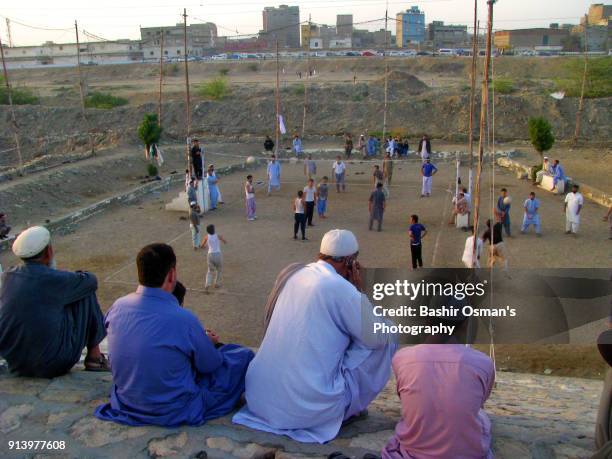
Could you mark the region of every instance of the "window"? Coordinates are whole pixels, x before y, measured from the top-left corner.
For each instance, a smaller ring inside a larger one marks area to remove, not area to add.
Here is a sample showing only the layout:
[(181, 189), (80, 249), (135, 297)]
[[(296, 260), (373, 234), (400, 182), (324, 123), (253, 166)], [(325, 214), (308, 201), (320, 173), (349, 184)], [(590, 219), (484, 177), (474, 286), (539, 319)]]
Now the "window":
[(150, 51), (150, 55), (153, 56), (154, 54), (154, 52), (152, 51)]
[(62, 49), (63, 51), (63, 47), (61, 44), (59, 47), (60, 52)]
[(164, 55), (168, 55), (168, 51), (166, 49), (164, 52)]
[(176, 54), (179, 55), (181, 54), (180, 48), (179, 50), (178, 48)]

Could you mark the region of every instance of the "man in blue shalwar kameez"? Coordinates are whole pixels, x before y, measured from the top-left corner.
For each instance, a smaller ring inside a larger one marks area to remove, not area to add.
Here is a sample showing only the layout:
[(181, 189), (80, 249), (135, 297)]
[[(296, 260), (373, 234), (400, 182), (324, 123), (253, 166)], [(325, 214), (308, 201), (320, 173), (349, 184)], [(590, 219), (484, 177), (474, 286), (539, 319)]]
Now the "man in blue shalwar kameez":
[(108, 312), (105, 319), (113, 378), (110, 402), (96, 408), (95, 415), (100, 419), (130, 425), (154, 425), (171, 427), (183, 424), (200, 425), (206, 421), (229, 413), (236, 405), (244, 391), (244, 375), (254, 353), (246, 348), (232, 344), (220, 345), (214, 332), (205, 330), (193, 313), (181, 307), (172, 293), (177, 282), (176, 258), (172, 248), (164, 244), (151, 244), (140, 251), (137, 258), (139, 286), (136, 292), (118, 299)]
[(529, 198), (525, 200), (523, 207), (524, 207), (524, 214), (523, 221), (521, 229), (521, 233), (525, 234), (530, 226), (533, 225), (538, 236), (541, 236), (541, 228), (540, 217), (538, 211), (540, 207), (540, 203), (538, 199), (536, 199), (534, 191), (529, 193)]

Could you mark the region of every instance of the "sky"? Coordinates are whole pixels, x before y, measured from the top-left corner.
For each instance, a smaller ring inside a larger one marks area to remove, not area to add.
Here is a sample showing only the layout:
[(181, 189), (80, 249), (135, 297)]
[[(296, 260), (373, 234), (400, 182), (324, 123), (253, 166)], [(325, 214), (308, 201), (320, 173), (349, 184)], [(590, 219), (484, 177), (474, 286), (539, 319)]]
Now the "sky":
[[(213, 22), (217, 24), (219, 35), (253, 34), (262, 28), (262, 12), (264, 6), (277, 6), (281, 3), (252, 0), (185, 0), (183, 5), (167, 0), (94, 0), (85, 1), (69, 0), (2, 0), (0, 7), (0, 33), (3, 43), (9, 42), (4, 18), (11, 19), (11, 37), (15, 46), (36, 45), (48, 41), (63, 43), (74, 41), (74, 21), (78, 19), (79, 29), (106, 39), (130, 38), (139, 39), (139, 26), (151, 26), (172, 25), (182, 20), (183, 7), (187, 8), (188, 22)], [(415, 5), (425, 12), (425, 21), (442, 20), (447, 23), (472, 25), (474, 0), (433, 0), (411, 1), (385, 0), (297, 0), (283, 3), (300, 6), (300, 20), (307, 21), (310, 14), (314, 23), (335, 25), (335, 14), (353, 14), (357, 28), (373, 30), (384, 28), (385, 9), (387, 5), (390, 17)], [(512, 29), (530, 27), (546, 27), (550, 22), (569, 23), (578, 23), (593, 1), (585, 0), (498, 0), (495, 6), (494, 29)], [(478, 0), (479, 18), (483, 28), (486, 22), (486, 0)], [(389, 27), (395, 33), (395, 24), (391, 21)]]

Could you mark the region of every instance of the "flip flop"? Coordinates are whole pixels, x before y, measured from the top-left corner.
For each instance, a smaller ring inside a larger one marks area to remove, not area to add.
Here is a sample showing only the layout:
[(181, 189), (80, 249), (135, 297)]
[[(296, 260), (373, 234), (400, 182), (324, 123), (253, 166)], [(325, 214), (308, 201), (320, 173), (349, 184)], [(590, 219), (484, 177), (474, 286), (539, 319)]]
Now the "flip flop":
[(100, 372), (110, 372), (111, 368), (110, 363), (103, 353), (98, 359), (92, 359), (86, 358), (84, 363), (85, 367), (85, 371)]

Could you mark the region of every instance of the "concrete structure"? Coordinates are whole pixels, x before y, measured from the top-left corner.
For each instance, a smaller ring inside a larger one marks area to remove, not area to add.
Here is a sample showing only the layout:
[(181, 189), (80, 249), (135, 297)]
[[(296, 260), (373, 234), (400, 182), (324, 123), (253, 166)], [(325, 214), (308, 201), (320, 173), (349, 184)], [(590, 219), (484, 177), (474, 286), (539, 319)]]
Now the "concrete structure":
[(531, 49), (542, 46), (549, 47), (559, 47), (563, 46), (564, 42), (569, 36), (569, 31), (565, 29), (545, 28), (535, 28), (531, 29), (521, 29), (497, 31), (494, 35), (494, 47), (499, 50), (520, 49)]
[(425, 14), (416, 6), (412, 6), (411, 8), (396, 15), (396, 24), (397, 28), (396, 37), (396, 43), (398, 47), (405, 47), (410, 44), (417, 44), (425, 41)]
[(336, 22), (336, 33), (339, 38), (351, 38), (353, 30), (353, 14), (338, 14)]
[[(164, 55), (169, 58), (182, 56), (184, 52), (184, 28), (183, 24), (176, 24), (175, 26), (153, 27), (140, 28), (142, 46), (145, 59), (159, 59), (161, 37), (163, 32), (164, 40)], [(211, 54), (212, 50), (220, 45), (217, 34), (217, 28), (215, 24), (210, 22), (206, 23), (192, 24), (187, 27), (187, 53), (191, 56), (201, 56)]]
[(335, 38), (331, 40), (330, 39), (329, 48), (332, 49), (348, 49), (352, 48), (352, 40), (349, 36), (348, 38)]
[(607, 26), (612, 15), (612, 5), (596, 4), (591, 4), (587, 16), (587, 21), (589, 25), (603, 25)]
[[(55, 65), (66, 66), (77, 65), (77, 43), (55, 43), (50, 41), (38, 46), (4, 47), (4, 53), (8, 68), (33, 67), (43, 65)], [(143, 57), (142, 45), (139, 41), (127, 40), (117, 40), (113, 41), (80, 43), (81, 64), (106, 64), (142, 61)]]
[(268, 41), (270, 47), (274, 46), (277, 39), (280, 48), (300, 48), (300, 27), (299, 6), (280, 5), (278, 8), (274, 7), (265, 7), (262, 14), (263, 20), (263, 28), (260, 35)]
[(381, 29), (377, 31), (371, 31), (359, 29), (354, 29), (352, 43), (354, 48), (384, 47), (386, 45), (390, 47), (394, 46), (395, 40), (390, 30), (385, 32), (385, 29)]
[(608, 51), (612, 42), (612, 24), (610, 20), (612, 13), (612, 5), (594, 4), (590, 6), (587, 16), (582, 17), (580, 25), (572, 27), (571, 33), (579, 38), (581, 50), (585, 48), (585, 30), (587, 39), (586, 48), (590, 51)]
[(445, 25), (443, 21), (434, 21), (429, 24), (427, 31), (427, 39), (431, 42), (434, 49), (447, 48), (456, 48), (469, 46), (468, 34), (466, 25)]

